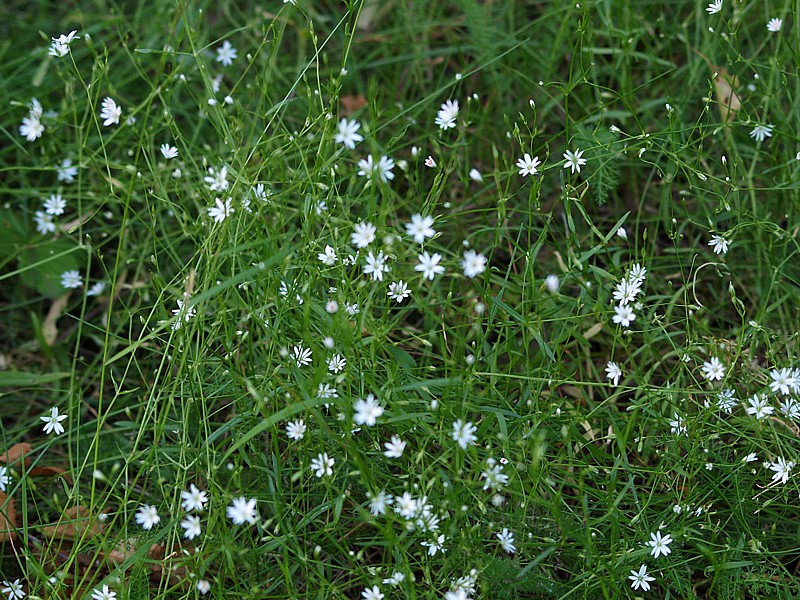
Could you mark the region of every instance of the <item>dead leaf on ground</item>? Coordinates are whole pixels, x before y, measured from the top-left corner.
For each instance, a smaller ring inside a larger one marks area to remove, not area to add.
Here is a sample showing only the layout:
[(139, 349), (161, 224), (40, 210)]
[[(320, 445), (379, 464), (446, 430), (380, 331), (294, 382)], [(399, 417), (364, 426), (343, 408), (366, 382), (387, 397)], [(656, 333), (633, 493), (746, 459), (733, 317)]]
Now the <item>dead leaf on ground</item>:
[(723, 120), (729, 122), (735, 119), (737, 111), (741, 108), (741, 102), (736, 93), (734, 88), (738, 86), (738, 78), (730, 73), (725, 69), (720, 67), (716, 67), (716, 73), (713, 81), (717, 100), (721, 116)]
[[(39, 467), (35, 467), (31, 469), (28, 474), (35, 477), (38, 476), (55, 476), (60, 475), (66, 473), (66, 470), (60, 467), (54, 466), (43, 466)], [(64, 476), (68, 479), (70, 477)]]
[(55, 342), (57, 338), (58, 332), (56, 325), (57, 320), (62, 316), (70, 296), (70, 291), (60, 297), (54, 300), (51, 305), (47, 315), (42, 325), (42, 333), (48, 346), (52, 346)]
[(105, 557), (108, 562), (116, 566), (119, 566), (136, 553), (137, 549), (132, 540), (128, 539), (120, 540), (120, 541), (114, 549), (105, 553)]
[(585, 339), (590, 339), (598, 334), (603, 328), (604, 324), (600, 322), (591, 327), (582, 334)]
[[(30, 444), (25, 442), (21, 442), (13, 445), (5, 454), (0, 455), (0, 462), (10, 465), (14, 465), (31, 452), (32, 448)], [(25, 460), (25, 467), (29, 466), (30, 460), (29, 458)]]
[(351, 95), (340, 96), (340, 101), (343, 116), (349, 116), (357, 111), (367, 105), (367, 100), (364, 95), (353, 96)]
[(16, 514), (14, 506), (14, 499), (7, 496), (6, 492), (0, 491), (0, 542), (16, 539)]
[(85, 537), (90, 538), (102, 533), (104, 526), (96, 516), (92, 516), (87, 508), (79, 505), (66, 510), (62, 522), (55, 525), (42, 527), (41, 532), (46, 536), (52, 538), (62, 538), (75, 539)]

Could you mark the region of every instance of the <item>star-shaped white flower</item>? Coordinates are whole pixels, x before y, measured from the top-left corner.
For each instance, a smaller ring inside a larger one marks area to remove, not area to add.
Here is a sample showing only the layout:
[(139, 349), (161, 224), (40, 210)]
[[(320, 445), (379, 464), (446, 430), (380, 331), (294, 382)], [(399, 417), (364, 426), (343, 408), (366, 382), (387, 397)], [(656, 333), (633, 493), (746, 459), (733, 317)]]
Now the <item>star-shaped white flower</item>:
[(61, 422), (68, 418), (66, 414), (59, 414), (59, 411), (57, 407), (52, 407), (49, 416), (41, 417), (39, 419), (45, 423), (43, 428), (45, 433), (49, 435), (52, 431), (56, 435), (62, 434), (65, 430)]

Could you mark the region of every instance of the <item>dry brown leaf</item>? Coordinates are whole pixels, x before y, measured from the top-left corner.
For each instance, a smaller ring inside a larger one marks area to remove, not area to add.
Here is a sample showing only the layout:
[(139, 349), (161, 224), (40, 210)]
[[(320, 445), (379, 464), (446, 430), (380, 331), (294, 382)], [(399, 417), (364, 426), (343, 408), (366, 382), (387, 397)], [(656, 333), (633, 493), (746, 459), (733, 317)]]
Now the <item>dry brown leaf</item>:
[(106, 553), (105, 552), (105, 557), (108, 562), (116, 566), (120, 565), (136, 553), (137, 549), (132, 540), (121, 540), (114, 549)]
[(603, 328), (604, 324), (602, 322), (596, 324), (590, 328), (582, 334), (585, 339), (590, 339), (599, 333)]
[(90, 538), (102, 533), (104, 526), (96, 516), (91, 516), (88, 509), (80, 505), (66, 510), (63, 521), (57, 525), (42, 527), (41, 530), (46, 537), (55, 538), (64, 538), (73, 539), (80, 538), (85, 536)]
[[(20, 461), (23, 457), (31, 452), (31, 445), (25, 442), (21, 442), (13, 445), (5, 454), (0, 455), (0, 462), (12, 465)], [(25, 468), (29, 465), (31, 459), (25, 459)]]
[(66, 470), (60, 467), (54, 466), (42, 466), (40, 467), (35, 467), (30, 470), (28, 474), (31, 476), (55, 476), (60, 475), (66, 473)]
[(48, 346), (52, 346), (55, 342), (58, 335), (58, 331), (56, 325), (57, 320), (62, 316), (70, 296), (70, 291), (60, 297), (54, 300), (51, 305), (47, 315), (42, 325), (42, 334)]
[(4, 542), (8, 540), (12, 540), (16, 538), (16, 530), (17, 526), (16, 519), (16, 514), (14, 506), (14, 499), (10, 497), (4, 492), (0, 490), (0, 542)]
[(588, 441), (593, 442), (596, 438), (596, 432), (588, 421), (584, 421), (579, 424), (585, 429), (584, 438)]
[(737, 111), (741, 108), (741, 102), (736, 93), (734, 88), (738, 86), (738, 79), (732, 75), (725, 69), (720, 67), (716, 67), (716, 73), (713, 81), (715, 90), (716, 97), (722, 119), (729, 122), (735, 119)]
[(345, 116), (351, 116), (353, 113), (367, 105), (367, 100), (364, 95), (353, 96), (351, 95), (340, 96), (340, 103), (342, 107), (342, 114)]

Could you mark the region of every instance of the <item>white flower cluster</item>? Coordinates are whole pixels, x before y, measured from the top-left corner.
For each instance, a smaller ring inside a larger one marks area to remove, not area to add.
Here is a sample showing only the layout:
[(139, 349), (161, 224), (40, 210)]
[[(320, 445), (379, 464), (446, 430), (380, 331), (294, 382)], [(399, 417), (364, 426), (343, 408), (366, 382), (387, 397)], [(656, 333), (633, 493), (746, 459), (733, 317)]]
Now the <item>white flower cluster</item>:
[(617, 285), (613, 293), (613, 298), (619, 302), (614, 308), (615, 314), (613, 317), (613, 322), (627, 328), (636, 318), (633, 308), (637, 297), (641, 292), (645, 279), (647, 269), (636, 262), (631, 269), (627, 277), (623, 278)]

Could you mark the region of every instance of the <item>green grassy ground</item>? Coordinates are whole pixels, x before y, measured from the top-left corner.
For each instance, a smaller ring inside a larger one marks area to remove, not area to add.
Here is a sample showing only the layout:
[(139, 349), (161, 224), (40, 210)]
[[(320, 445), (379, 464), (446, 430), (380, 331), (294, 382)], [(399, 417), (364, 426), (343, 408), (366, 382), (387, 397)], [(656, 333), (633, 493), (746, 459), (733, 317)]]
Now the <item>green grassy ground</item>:
[(13, 0), (0, 7), (3, 140), (0, 150), (0, 393), (0, 589), (7, 597), (424, 599), (581, 598), (797, 598), (800, 549), (796, 469), (800, 413), (798, 221), (800, 178), (798, 5), (790, 0), (517, 2), (458, 0), (316, 2), (160, 1), (30, 3)]

